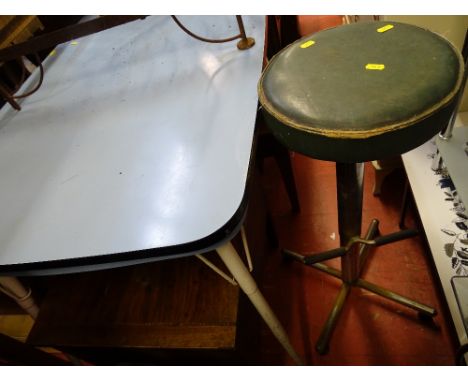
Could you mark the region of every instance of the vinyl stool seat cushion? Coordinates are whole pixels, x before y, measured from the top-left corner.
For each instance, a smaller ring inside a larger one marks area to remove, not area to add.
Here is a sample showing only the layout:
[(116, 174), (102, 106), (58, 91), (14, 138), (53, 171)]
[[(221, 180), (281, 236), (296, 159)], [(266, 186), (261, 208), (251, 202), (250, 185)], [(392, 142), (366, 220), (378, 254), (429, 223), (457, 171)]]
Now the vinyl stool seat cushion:
[[(407, 24), (390, 22), (370, 22), (346, 25), (326, 30), (304, 37), (285, 48), (273, 57), (263, 74), (258, 85), (259, 97), (269, 126), (276, 137), (290, 149), (318, 159), (351, 163), (381, 159), (406, 152), (428, 140), (446, 125), (453, 109), (455, 96), (459, 90), (463, 74), (463, 59), (457, 50), (445, 39), (427, 30)], [(377, 30), (388, 25), (394, 26), (383, 32)]]

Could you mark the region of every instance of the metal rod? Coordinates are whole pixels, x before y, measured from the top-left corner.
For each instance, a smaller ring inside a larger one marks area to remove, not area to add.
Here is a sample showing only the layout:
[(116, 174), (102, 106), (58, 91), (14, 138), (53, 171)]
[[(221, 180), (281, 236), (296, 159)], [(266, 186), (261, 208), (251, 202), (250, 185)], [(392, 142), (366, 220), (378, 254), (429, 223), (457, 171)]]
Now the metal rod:
[[(370, 246), (365, 244), (360, 244), (359, 251), (360, 264), (359, 267), (359, 273), (361, 273), (363, 267), (367, 259), (368, 254), (370, 249)], [(365, 236), (365, 240), (370, 240), (374, 238), (377, 234), (378, 232), (379, 221), (377, 219), (373, 219), (370, 224), (367, 231)]]
[[(354, 238), (360, 236), (362, 220), (363, 179), (364, 171), (364, 163), (342, 163), (336, 162), (337, 193), (339, 229), (340, 239), (340, 246), (345, 246)], [(352, 246), (347, 253), (341, 259), (343, 279), (346, 282), (351, 282), (355, 280), (359, 277), (359, 259), (358, 248)]]
[(236, 19), (238, 24), (240, 33), (240, 37), (244, 40), (248, 39), (247, 38), (243, 22), (242, 17), (240, 15), (236, 15)]
[(238, 43), (237, 45), (238, 49), (243, 50), (249, 49), (250, 48), (255, 44), (255, 40), (251, 37), (247, 37), (246, 34), (242, 18), (239, 14), (236, 17), (241, 37), (241, 39)]
[(426, 305), (420, 303), (405, 297), (381, 287), (369, 282), (362, 279), (358, 279), (355, 285), (388, 299), (408, 307), (417, 311), (421, 313), (432, 317), (436, 315), (437, 313), (435, 309)]
[(216, 273), (219, 275), (228, 282), (233, 285), (236, 286), (238, 285), (234, 278), (228, 275), (216, 266), (202, 255), (198, 254), (194, 255), (206, 265)]
[(250, 250), (248, 244), (247, 238), (244, 225), (242, 225), (240, 230), (241, 232), (241, 236), (243, 244), (244, 250), (246, 257), (249, 271), (252, 272), (253, 270), (253, 265), (251, 257)]
[(40, 76), (39, 81), (35, 87), (35, 88), (25, 93), (18, 95), (13, 95), (12, 97), (16, 99), (23, 98), (24, 98), (31, 95), (37, 91), (41, 86), (43, 82), (44, 76), (44, 71), (42, 63), (40, 58), (38, 54), (36, 52), (35, 56), (38, 62), (39, 67), (40, 71)]
[(19, 111), (21, 108), (19, 104), (15, 101), (8, 90), (0, 83), (0, 95), (15, 109)]
[(307, 265), (311, 265), (317, 263), (327, 260), (342, 256), (346, 253), (346, 247), (340, 247), (335, 249), (315, 254), (309, 255), (302, 255), (298, 253), (285, 249), (282, 250), (283, 254)]
[(380, 246), (413, 237), (419, 234), (418, 230), (414, 229), (407, 229), (381, 236), (375, 237), (378, 232), (378, 226), (379, 222), (377, 219), (373, 219), (364, 238), (352, 237), (345, 247), (341, 247), (315, 254), (309, 255), (303, 255), (290, 250), (284, 249), (282, 250), (283, 254), (303, 263), (303, 264), (311, 266), (320, 262), (342, 256), (348, 256), (348, 252), (357, 251), (357, 256), (359, 259), (359, 272), (364, 264), (370, 247), (373, 246)]
[(317, 263), (315, 264), (311, 264), (310, 266), (318, 270), (326, 273), (341, 280), (342, 276), (342, 275), (341, 271), (337, 270), (338, 269), (333, 268), (321, 263)]
[(349, 294), (351, 288), (351, 284), (343, 283), (338, 294), (333, 307), (329, 315), (316, 344), (316, 349), (319, 354), (326, 354), (328, 351), (330, 339), (341, 313), (345, 303), (346, 299)]
[(282, 254), (287, 257), (290, 257), (295, 260), (305, 263), (304, 260), (305, 260), (305, 256), (293, 251), (285, 249), (282, 249)]
[(376, 246), (379, 246), (391, 243), (409, 238), (419, 235), (419, 231), (415, 229), (405, 229), (375, 238), (374, 241)]
[(239, 38), (243, 38), (244, 35), (245, 37), (245, 31), (244, 29), (244, 34), (243, 36), (242, 32), (232, 37), (221, 39), (212, 39), (203, 37), (195, 34), (188, 29), (178, 20), (176, 16), (172, 15), (171, 16), (171, 17), (175, 22), (184, 32), (188, 34), (192, 37), (196, 39), (204, 42), (215, 43), (222, 43), (231, 41), (235, 40)]
[(341, 247), (334, 249), (309, 256), (304, 257), (304, 264), (309, 265), (320, 262), (335, 258), (340, 257), (346, 254), (346, 247)]
[(292, 359), (299, 365), (303, 365), (303, 362), (292, 346), (286, 333), (283, 327), (260, 291), (255, 281), (243, 263), (232, 244), (229, 242), (217, 248), (216, 251), (229, 270), (237, 281), (240, 287), (250, 300), (272, 332)]

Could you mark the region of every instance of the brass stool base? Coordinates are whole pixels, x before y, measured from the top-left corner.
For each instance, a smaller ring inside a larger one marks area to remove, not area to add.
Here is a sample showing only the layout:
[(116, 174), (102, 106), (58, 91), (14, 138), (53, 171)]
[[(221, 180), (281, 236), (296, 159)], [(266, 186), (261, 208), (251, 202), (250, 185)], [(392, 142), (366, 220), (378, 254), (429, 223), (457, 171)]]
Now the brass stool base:
[(352, 251), (352, 247), (357, 244), (360, 246), (358, 251), (359, 255), (359, 269), (357, 277), (351, 281), (344, 281), (339, 291), (332, 309), (325, 323), (316, 345), (316, 349), (319, 354), (326, 354), (329, 348), (329, 344), (332, 334), (350, 291), (352, 287), (358, 287), (415, 310), (423, 317), (434, 317), (437, 313), (435, 309), (426, 305), (420, 303), (364, 280), (358, 277), (363, 269), (369, 248), (373, 246), (383, 245), (417, 235), (417, 231), (413, 230), (404, 230), (388, 235), (377, 237), (378, 227), (378, 222), (375, 218), (371, 223), (364, 239), (358, 238), (352, 238), (346, 246), (314, 255), (305, 256), (288, 250), (283, 250), (283, 254), (288, 257), (296, 260), (339, 279), (343, 280), (342, 272), (319, 262), (324, 260), (342, 256), (346, 256)]
[(249, 49), (253, 46), (255, 45), (255, 41), (253, 38), (249, 37), (245, 38), (242, 38), (237, 44), (237, 48), (240, 50), (245, 50)]

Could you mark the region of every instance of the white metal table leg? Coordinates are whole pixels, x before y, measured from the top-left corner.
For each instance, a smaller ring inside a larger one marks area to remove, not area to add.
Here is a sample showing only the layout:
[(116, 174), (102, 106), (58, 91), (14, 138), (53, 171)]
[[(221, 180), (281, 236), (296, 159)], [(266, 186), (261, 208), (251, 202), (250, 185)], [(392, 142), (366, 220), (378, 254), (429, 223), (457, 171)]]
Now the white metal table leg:
[(31, 290), (26, 290), (24, 286), (20, 283), (18, 279), (14, 277), (0, 276), (0, 291), (4, 293), (16, 301), (33, 319), (37, 319), (38, 312), (39, 310), (34, 300), (31, 295)]
[(284, 329), (262, 294), (259, 289), (255, 281), (245, 266), (232, 244), (229, 242), (215, 249), (218, 254), (236, 280), (243, 291), (249, 298), (259, 313), (283, 347), (297, 364), (303, 365), (303, 362), (293, 348)]

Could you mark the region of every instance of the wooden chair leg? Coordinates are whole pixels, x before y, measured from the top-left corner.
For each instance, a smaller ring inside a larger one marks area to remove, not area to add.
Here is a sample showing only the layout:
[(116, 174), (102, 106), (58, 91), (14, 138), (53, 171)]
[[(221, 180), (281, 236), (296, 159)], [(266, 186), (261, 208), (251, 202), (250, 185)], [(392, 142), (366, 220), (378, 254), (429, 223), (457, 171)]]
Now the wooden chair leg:
[(291, 204), (292, 210), (295, 214), (296, 213), (300, 212), (300, 208), (297, 190), (292, 166), (290, 157), (289, 152), (285, 147), (277, 143), (278, 147), (275, 151), (274, 156), (276, 162), (281, 172), (284, 184)]

